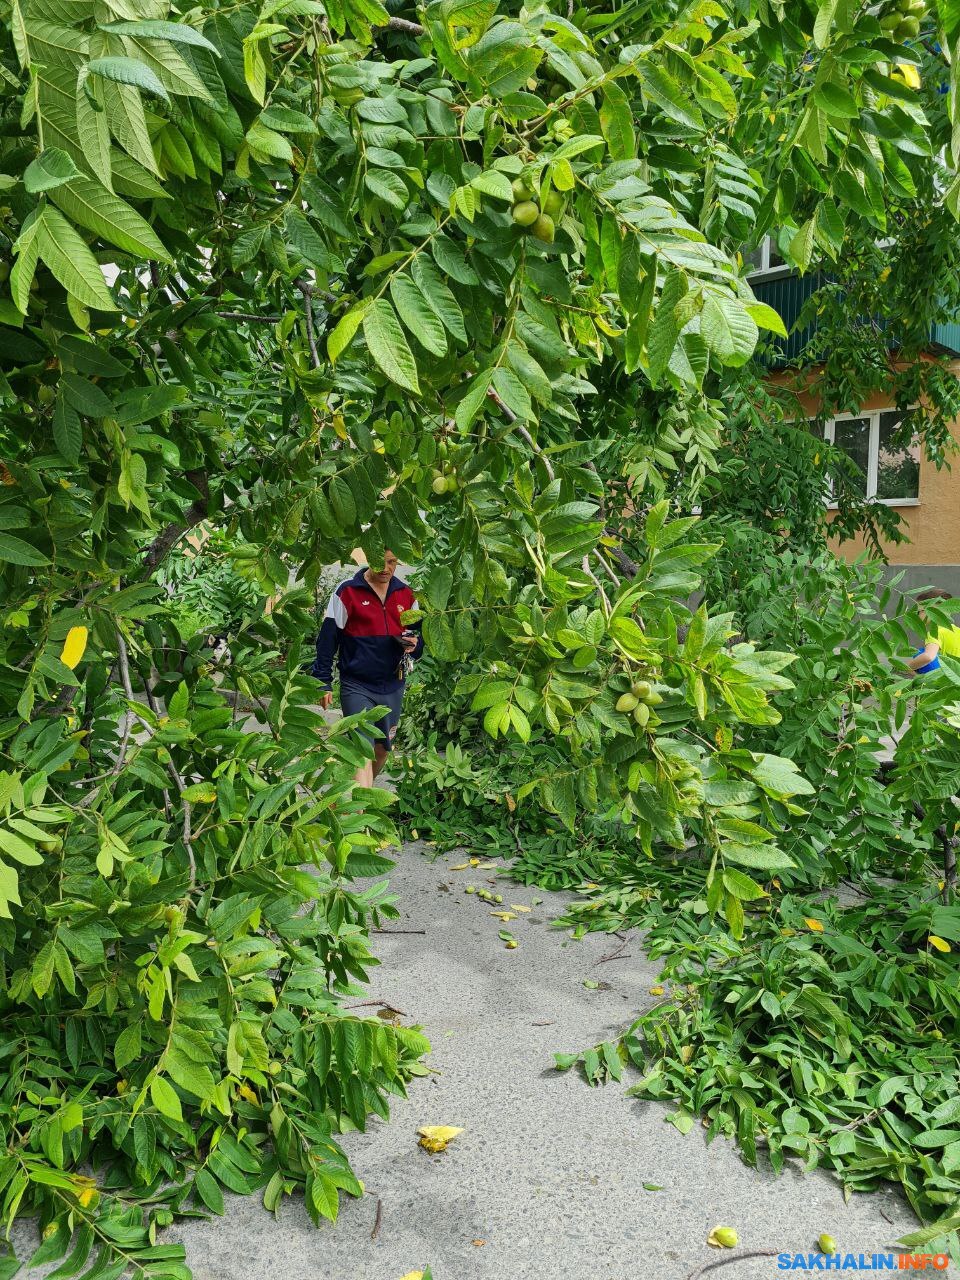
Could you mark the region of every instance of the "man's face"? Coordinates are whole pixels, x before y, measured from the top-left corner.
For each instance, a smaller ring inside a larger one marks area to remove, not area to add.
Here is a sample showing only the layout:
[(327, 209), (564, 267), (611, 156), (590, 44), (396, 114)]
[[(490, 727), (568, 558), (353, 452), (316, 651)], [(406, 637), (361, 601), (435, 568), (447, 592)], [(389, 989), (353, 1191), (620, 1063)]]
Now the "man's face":
[(388, 584), (393, 576), (398, 564), (397, 558), (392, 552), (388, 551), (385, 554), (385, 558), (383, 566), (376, 570), (372, 565), (369, 570), (371, 579), (383, 584)]

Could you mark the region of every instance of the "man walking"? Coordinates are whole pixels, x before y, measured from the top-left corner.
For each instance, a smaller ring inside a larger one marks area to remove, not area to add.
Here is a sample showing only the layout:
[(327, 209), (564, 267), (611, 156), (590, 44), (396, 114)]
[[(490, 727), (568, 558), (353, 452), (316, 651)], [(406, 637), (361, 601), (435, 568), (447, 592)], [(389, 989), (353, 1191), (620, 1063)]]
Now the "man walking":
[(370, 787), (385, 765), (400, 717), (406, 676), (413, 659), (418, 658), (424, 646), (418, 622), (407, 628), (401, 620), (403, 613), (418, 606), (409, 585), (394, 575), (398, 557), (386, 550), (383, 569), (363, 568), (333, 592), (316, 641), (316, 659), (311, 671), (326, 689), (320, 702), (326, 710), (332, 703), (333, 660), (338, 655), (341, 709), (346, 716), (379, 706), (389, 707), (388, 713), (376, 724), (385, 736), (374, 741), (374, 758), (356, 771), (357, 784)]

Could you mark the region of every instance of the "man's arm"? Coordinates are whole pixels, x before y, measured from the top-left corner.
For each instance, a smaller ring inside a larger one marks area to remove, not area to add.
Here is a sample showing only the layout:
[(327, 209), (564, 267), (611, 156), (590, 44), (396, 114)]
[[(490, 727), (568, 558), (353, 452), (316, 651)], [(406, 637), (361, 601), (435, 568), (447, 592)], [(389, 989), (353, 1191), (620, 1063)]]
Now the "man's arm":
[(937, 658), (941, 647), (939, 641), (931, 638), (927, 640), (924, 648), (915, 656), (907, 660), (906, 664), (914, 674)]
[(339, 594), (339, 588), (332, 594), (320, 628), (316, 643), (316, 658), (313, 668), (313, 673), (325, 689), (324, 701), (327, 706), (331, 695), (333, 674), (333, 663), (339, 645), (340, 635), (346, 624), (347, 613)]

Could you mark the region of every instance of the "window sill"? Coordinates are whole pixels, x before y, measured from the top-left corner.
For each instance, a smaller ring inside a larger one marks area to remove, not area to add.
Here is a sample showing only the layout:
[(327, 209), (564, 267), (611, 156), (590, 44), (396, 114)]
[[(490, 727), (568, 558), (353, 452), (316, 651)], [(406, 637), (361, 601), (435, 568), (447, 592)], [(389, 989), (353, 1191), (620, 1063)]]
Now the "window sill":
[[(870, 500), (877, 505), (900, 508), (915, 508), (921, 505), (921, 499), (879, 499), (875, 498)], [(838, 504), (834, 502), (826, 502), (826, 506), (828, 510), (838, 510)]]
[(748, 274), (747, 279), (748, 283), (765, 283), (787, 278), (797, 274), (796, 269), (788, 265), (757, 270)]

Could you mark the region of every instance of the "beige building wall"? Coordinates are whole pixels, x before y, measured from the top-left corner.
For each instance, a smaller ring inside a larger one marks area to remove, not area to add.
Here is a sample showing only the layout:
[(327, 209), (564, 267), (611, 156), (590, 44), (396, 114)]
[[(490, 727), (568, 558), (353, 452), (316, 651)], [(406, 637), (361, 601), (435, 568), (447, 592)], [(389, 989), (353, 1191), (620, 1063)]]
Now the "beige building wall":
[[(921, 455), (918, 502), (890, 505), (901, 516), (901, 527), (908, 540), (884, 547), (890, 566), (914, 566), (905, 584), (909, 587), (926, 584), (937, 577), (926, 572), (943, 565), (955, 571), (944, 584), (947, 588), (960, 591), (960, 419), (952, 424), (951, 431), (959, 449), (940, 469)], [(806, 391), (799, 393), (805, 410), (813, 416), (820, 409), (816, 391), (817, 373), (815, 369), (810, 374)], [(867, 549), (862, 539), (857, 538), (837, 545), (835, 549), (847, 560), (853, 560)], [(873, 397), (860, 407), (864, 412), (895, 408), (889, 396), (881, 394)], [(953, 361), (952, 370), (960, 377), (960, 361)], [(775, 380), (783, 384), (790, 379), (785, 375), (777, 375)]]

